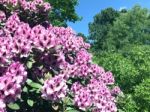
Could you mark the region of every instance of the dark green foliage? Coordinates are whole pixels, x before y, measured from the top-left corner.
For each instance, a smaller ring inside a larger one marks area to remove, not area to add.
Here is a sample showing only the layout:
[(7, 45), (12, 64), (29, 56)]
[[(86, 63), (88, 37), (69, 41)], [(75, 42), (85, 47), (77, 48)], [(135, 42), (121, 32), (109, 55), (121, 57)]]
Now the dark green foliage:
[(150, 27), (150, 23), (149, 14), (148, 10), (139, 6), (136, 6), (134, 7), (126, 13), (121, 13), (120, 16), (115, 20), (113, 25), (110, 29), (107, 35), (107, 38), (105, 42), (105, 49), (110, 50), (117, 50), (121, 49), (125, 46), (129, 44), (137, 44), (135, 45), (144, 44), (150, 44), (150, 33), (149, 31)]
[(106, 9), (101, 11), (101, 12), (94, 16), (94, 21), (91, 23), (89, 23), (89, 38), (93, 40), (94, 42), (94, 48), (97, 49), (103, 49), (104, 45), (104, 41), (105, 41), (107, 37), (106, 37), (108, 32), (109, 32), (110, 27), (114, 24), (113, 23), (118, 16), (119, 16), (119, 12), (115, 10), (112, 8), (108, 8)]
[(77, 14), (75, 10), (75, 6), (78, 4), (78, 0), (44, 0), (50, 3), (52, 7), (52, 10), (49, 17), (50, 18), (50, 22), (54, 25), (61, 26), (67, 26), (67, 23), (68, 21), (73, 22), (77, 21), (81, 19)]
[(140, 6), (136, 6), (129, 10), (127, 10), (117, 11), (111, 8), (106, 8), (108, 9), (103, 10), (94, 17), (94, 19), (93, 23), (89, 23), (89, 36), (94, 42), (93, 48), (96, 50), (105, 50), (114, 51), (122, 49), (125, 46), (129, 44), (134, 44), (138, 45), (141, 44), (145, 44), (150, 45), (150, 21), (150, 15), (148, 9), (142, 8)]

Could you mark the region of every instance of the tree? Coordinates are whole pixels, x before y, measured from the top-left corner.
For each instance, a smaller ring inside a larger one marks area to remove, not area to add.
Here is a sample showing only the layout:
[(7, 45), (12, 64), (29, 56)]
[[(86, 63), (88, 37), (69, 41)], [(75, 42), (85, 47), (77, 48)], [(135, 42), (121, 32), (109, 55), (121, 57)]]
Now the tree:
[(77, 21), (81, 19), (77, 14), (75, 8), (76, 5), (78, 5), (78, 0), (45, 0), (48, 2), (52, 5), (52, 11), (50, 13), (49, 17), (51, 24), (59, 26), (67, 26), (67, 23), (68, 21), (73, 22)]
[(131, 44), (137, 44), (135, 45), (142, 44), (149, 44), (150, 42), (150, 33), (149, 31), (150, 27), (149, 14), (148, 10), (139, 6), (136, 6), (134, 7), (126, 13), (121, 13), (119, 17), (118, 17), (114, 23), (114, 24), (110, 29), (107, 35), (107, 38), (105, 42), (105, 46), (104, 48), (108, 50), (117, 50), (121, 49), (125, 46)]
[(89, 38), (93, 40), (94, 41), (94, 45), (95, 49), (103, 49), (103, 47), (105, 43), (104, 43), (107, 37), (106, 37), (108, 32), (110, 29), (110, 28), (113, 24), (113, 23), (118, 16), (119, 16), (119, 12), (115, 10), (112, 8), (108, 8), (106, 9), (101, 11), (101, 12), (94, 16), (94, 22), (90, 23), (89, 24)]

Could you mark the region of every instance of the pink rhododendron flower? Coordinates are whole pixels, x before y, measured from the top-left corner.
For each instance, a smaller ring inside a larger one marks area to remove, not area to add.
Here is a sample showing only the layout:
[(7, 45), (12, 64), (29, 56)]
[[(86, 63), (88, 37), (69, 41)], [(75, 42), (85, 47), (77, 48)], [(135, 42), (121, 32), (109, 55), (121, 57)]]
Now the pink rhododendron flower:
[[(89, 47), (90, 49), (90, 44), (84, 42), (82, 37), (77, 36), (75, 32), (71, 28), (57, 27), (53, 26), (46, 21), (38, 23), (38, 18), (29, 18), (33, 21), (28, 20), (24, 20), (25, 17), (20, 17), (25, 13), (30, 13), (22, 16), (30, 16), (38, 14), (45, 14), (44, 17), (48, 16), (48, 12), (52, 9), (50, 4), (41, 0), (0, 0), (0, 4), (4, 7), (12, 6), (12, 10), (9, 15), (6, 14), (2, 11), (0, 11), (0, 23), (2, 23), (2, 27), (0, 30), (0, 112), (6, 112), (6, 105), (11, 102), (14, 102), (21, 97), (22, 88), (26, 82), (28, 78), (33, 80), (37, 83), (43, 84), (42, 88), (39, 88), (37, 92), (41, 91), (41, 98), (48, 101), (50, 100), (53, 103), (63, 101), (65, 97), (70, 97), (73, 104), (81, 110), (86, 111), (90, 108), (92, 112), (116, 112), (117, 110), (115, 103), (116, 101), (116, 97), (121, 91), (119, 87), (115, 87), (111, 89), (115, 82), (114, 78), (111, 72), (105, 70), (101, 67), (97, 65), (92, 63), (92, 54), (88, 52)], [(33, 25), (34, 19), (37, 23)], [(20, 8), (19, 10), (16, 8)]]

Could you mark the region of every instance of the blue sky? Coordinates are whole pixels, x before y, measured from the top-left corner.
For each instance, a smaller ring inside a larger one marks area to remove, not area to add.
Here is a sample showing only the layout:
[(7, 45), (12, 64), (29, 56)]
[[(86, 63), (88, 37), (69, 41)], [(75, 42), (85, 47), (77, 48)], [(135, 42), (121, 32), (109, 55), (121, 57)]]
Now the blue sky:
[(107, 8), (108, 7), (112, 7), (118, 10), (121, 8), (127, 7), (126, 8), (128, 9), (132, 7), (136, 4), (138, 4), (142, 6), (143, 7), (150, 8), (150, 0), (79, 0), (79, 5), (77, 6), (76, 7), (77, 14), (82, 17), (84, 18), (80, 21), (75, 23), (68, 23), (69, 26), (73, 28), (76, 32), (80, 32), (86, 35), (88, 35), (88, 23), (93, 21), (93, 19), (94, 15), (98, 13), (103, 9)]

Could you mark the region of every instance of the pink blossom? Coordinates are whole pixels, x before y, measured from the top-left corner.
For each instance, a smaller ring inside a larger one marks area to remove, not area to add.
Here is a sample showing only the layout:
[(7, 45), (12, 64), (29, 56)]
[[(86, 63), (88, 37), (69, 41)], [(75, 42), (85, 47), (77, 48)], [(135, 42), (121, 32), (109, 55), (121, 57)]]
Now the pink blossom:
[(4, 12), (2, 11), (0, 11), (0, 23), (6, 20), (6, 16)]
[(112, 95), (117, 95), (121, 93), (121, 91), (119, 87), (117, 86), (115, 86), (111, 91)]
[(42, 97), (45, 99), (50, 100), (57, 101), (65, 97), (67, 92), (67, 88), (68, 90), (66, 83), (66, 81), (62, 78), (64, 77), (57, 75), (59, 76), (56, 76), (46, 81), (45, 81), (44, 85), (42, 89)]

